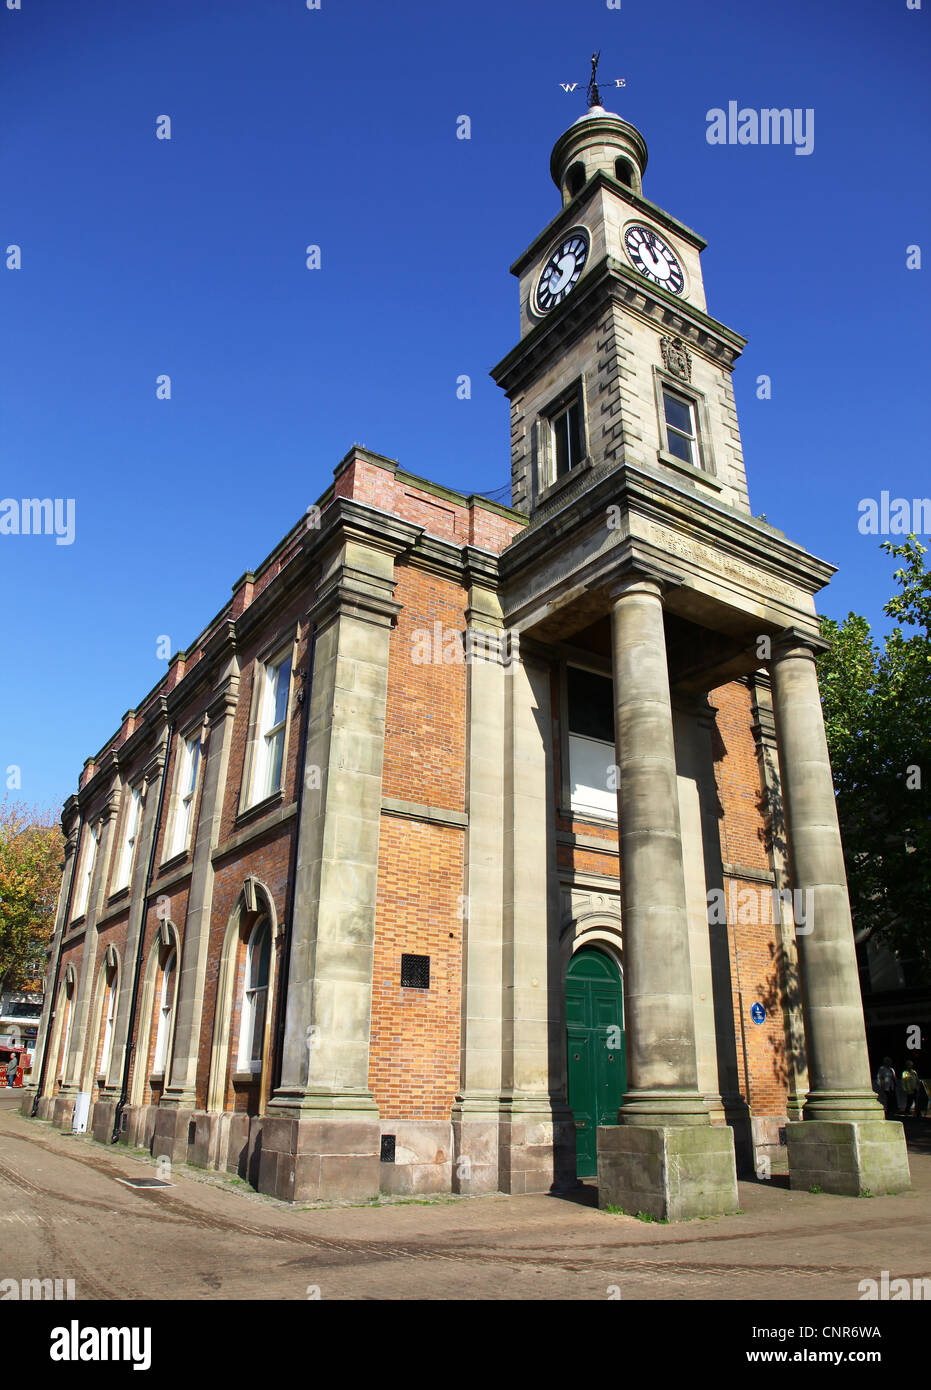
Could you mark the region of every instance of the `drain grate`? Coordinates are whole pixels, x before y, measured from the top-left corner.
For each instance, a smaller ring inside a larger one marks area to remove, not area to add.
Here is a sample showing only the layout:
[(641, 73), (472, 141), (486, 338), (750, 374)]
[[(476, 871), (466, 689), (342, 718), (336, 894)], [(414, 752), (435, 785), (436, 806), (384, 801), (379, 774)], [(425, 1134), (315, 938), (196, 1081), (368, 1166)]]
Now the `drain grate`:
[(162, 1188), (175, 1186), (175, 1184), (162, 1179), (152, 1178), (145, 1178), (131, 1179), (117, 1178), (116, 1181), (131, 1188)]

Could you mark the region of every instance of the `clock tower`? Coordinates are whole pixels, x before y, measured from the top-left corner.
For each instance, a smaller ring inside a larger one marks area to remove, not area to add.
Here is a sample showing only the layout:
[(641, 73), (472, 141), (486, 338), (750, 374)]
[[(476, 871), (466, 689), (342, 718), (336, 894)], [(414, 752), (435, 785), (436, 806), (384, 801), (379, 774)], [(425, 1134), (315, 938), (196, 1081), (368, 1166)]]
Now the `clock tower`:
[[(484, 1152), (488, 1104), (499, 1107), (499, 1170), (509, 1191), (540, 1190), (573, 1160), (598, 1174), (599, 1202), (674, 1220), (737, 1209), (736, 1165), (784, 1135), (792, 1186), (842, 1193), (901, 1190), (909, 1181), (902, 1130), (883, 1122), (871, 1085), (844, 864), (816, 673), (822, 642), (814, 599), (834, 570), (750, 511), (731, 375), (746, 341), (707, 312), (697, 233), (644, 197), (647, 145), (632, 124), (601, 108), (593, 80), (590, 107), (555, 143), (550, 166), (562, 208), (511, 268), (520, 285), (520, 342), (491, 372), (511, 402), (512, 505), (530, 521), (502, 550), (495, 580), (475, 576), (469, 620), (519, 636), (519, 655), (496, 687), (486, 668), (471, 669), (469, 706), (483, 763), (470, 790), (469, 904), (464, 1085), (457, 1120), (460, 1152)], [(492, 730), (499, 730), (502, 785), (487, 826), (501, 827), (503, 989), (482, 990), (486, 946), (497, 909), (481, 876), (489, 855), (479, 835)], [(771, 1028), (760, 1053), (785, 1079), (784, 1110), (774, 1115), (749, 1080), (747, 1028)], [(623, 998), (623, 1055), (608, 1048), (592, 1021), (611, 989), (604, 962), (583, 954), (612, 949)], [(501, 1083), (470, 1086), (487, 1034), (488, 999), (503, 998)], [(746, 960), (775, 962), (752, 1014), (739, 996)], [(750, 919), (710, 911), (725, 886), (752, 905)], [(728, 778), (742, 810), (760, 817), (739, 827), (726, 806)]]
[(594, 105), (558, 139), (549, 165), (562, 199), (562, 209), (511, 267), (520, 285), (520, 343), (491, 373), (512, 402), (512, 504), (539, 521), (621, 463), (630, 462), (687, 483), (696, 492), (747, 513), (749, 504), (730, 372), (746, 341), (707, 313), (699, 254), (706, 244), (698, 234), (643, 196), (647, 149), (641, 133), (619, 116)]

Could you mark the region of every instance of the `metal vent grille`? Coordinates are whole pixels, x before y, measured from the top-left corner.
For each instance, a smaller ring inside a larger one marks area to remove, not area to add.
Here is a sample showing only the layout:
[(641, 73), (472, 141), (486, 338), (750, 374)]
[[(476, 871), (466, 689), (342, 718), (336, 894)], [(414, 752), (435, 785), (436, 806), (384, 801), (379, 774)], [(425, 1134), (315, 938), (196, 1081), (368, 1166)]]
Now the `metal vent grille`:
[(157, 1188), (172, 1187), (176, 1184), (160, 1179), (152, 1179), (148, 1178), (130, 1179), (117, 1178), (116, 1181), (131, 1188)]
[(391, 1134), (386, 1134), (381, 1136), (380, 1162), (394, 1164), (395, 1158), (396, 1135)]
[(424, 989), (430, 989), (430, 956), (402, 954), (401, 961), (401, 987)]

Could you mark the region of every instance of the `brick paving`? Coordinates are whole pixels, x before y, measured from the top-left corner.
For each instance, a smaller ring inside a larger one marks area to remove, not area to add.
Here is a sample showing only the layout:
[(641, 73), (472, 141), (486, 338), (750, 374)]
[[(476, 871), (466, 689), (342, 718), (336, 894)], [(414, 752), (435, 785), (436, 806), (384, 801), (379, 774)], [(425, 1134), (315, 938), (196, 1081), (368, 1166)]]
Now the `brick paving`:
[(0, 1094), (0, 1278), (72, 1278), (80, 1299), (449, 1299), (858, 1300), (863, 1278), (931, 1276), (931, 1122), (910, 1125), (913, 1191), (896, 1196), (857, 1200), (788, 1190), (783, 1179), (740, 1183), (741, 1215), (665, 1226), (598, 1211), (592, 1186), (570, 1199), (545, 1196), (387, 1200), (377, 1205), (292, 1208), (227, 1179), (187, 1167), (175, 1168), (170, 1189), (131, 1189), (117, 1179), (158, 1175), (152, 1159), (26, 1120), (11, 1108), (15, 1102)]

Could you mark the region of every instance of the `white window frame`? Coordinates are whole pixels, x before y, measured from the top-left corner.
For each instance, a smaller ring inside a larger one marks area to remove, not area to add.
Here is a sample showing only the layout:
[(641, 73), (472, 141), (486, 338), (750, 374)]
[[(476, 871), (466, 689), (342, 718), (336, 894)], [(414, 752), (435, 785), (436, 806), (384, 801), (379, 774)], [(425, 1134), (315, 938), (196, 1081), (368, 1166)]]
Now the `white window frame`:
[(66, 1071), (73, 1018), (74, 988), (72, 984), (70, 991), (66, 983), (65, 990), (65, 1002), (67, 1013), (63, 1033), (61, 1052), (60, 1074), (64, 1075)]
[(114, 893), (129, 886), (141, 827), (142, 801), (142, 784), (128, 789), (130, 794), (123, 831), (118, 869), (114, 885)]
[(112, 1052), (117, 998), (117, 985), (118, 973), (115, 965), (112, 969), (112, 977), (107, 984), (105, 996), (105, 1019), (103, 1041), (99, 1071), (98, 1075), (107, 1076)]
[(159, 998), (159, 1013), (153, 1057), (153, 1075), (164, 1075), (167, 1065), (173, 1018), (175, 990), (174, 986), (177, 967), (177, 954), (173, 947), (167, 956), (162, 973), (161, 988)]
[[(238, 1054), (238, 1071), (260, 1074), (264, 1064), (265, 1029), (268, 1019), (268, 999), (271, 975), (271, 924), (268, 916), (263, 916), (255, 924), (250, 935), (247, 949), (241, 1003), (241, 1015)], [(256, 945), (264, 934), (268, 935), (269, 951), (268, 978), (264, 986), (252, 985), (253, 968), (256, 958)], [(263, 1024), (263, 1034), (260, 1056), (256, 1059), (251, 1056), (258, 995), (264, 995)]]
[(90, 891), (96, 860), (96, 854), (99, 842), (99, 828), (86, 825), (80, 872), (78, 883), (78, 899), (71, 916), (72, 922), (87, 913)]
[[(293, 648), (289, 646), (287, 650), (265, 663), (260, 675), (261, 689), (259, 697), (254, 746), (254, 762), (251, 781), (251, 804), (256, 804), (267, 799), (281, 789), (285, 772), (286, 738), (290, 708)], [(277, 703), (278, 683), (286, 665), (288, 688), (283, 717), (272, 724)], [(270, 786), (270, 770), (273, 765), (273, 739), (281, 742), (281, 762), (277, 781)]]
[[(585, 456), (583, 434), (582, 403), (575, 397), (549, 418), (551, 457), (552, 461), (551, 474), (551, 483), (561, 479), (577, 467)], [(566, 433), (568, 462), (563, 472), (559, 472), (558, 457), (557, 426), (563, 419), (567, 420)], [(568, 420), (574, 410), (576, 414), (576, 427), (573, 433)], [(574, 443), (578, 450), (578, 457), (572, 457), (572, 447)]]
[(190, 847), (193, 827), (193, 816), (202, 755), (201, 735), (199, 730), (184, 740), (183, 751), (180, 762), (178, 788), (169, 859), (185, 851)]
[[(664, 450), (671, 455), (681, 464), (686, 467), (701, 468), (701, 452), (698, 428), (698, 413), (696, 403), (692, 398), (675, 390), (664, 383), (662, 387), (662, 417), (664, 432)], [(691, 430), (688, 434), (676, 426), (670, 424), (666, 415), (666, 396), (688, 410)], [(690, 457), (688, 460), (681, 459), (670, 447), (670, 439), (672, 435), (688, 441)]]

